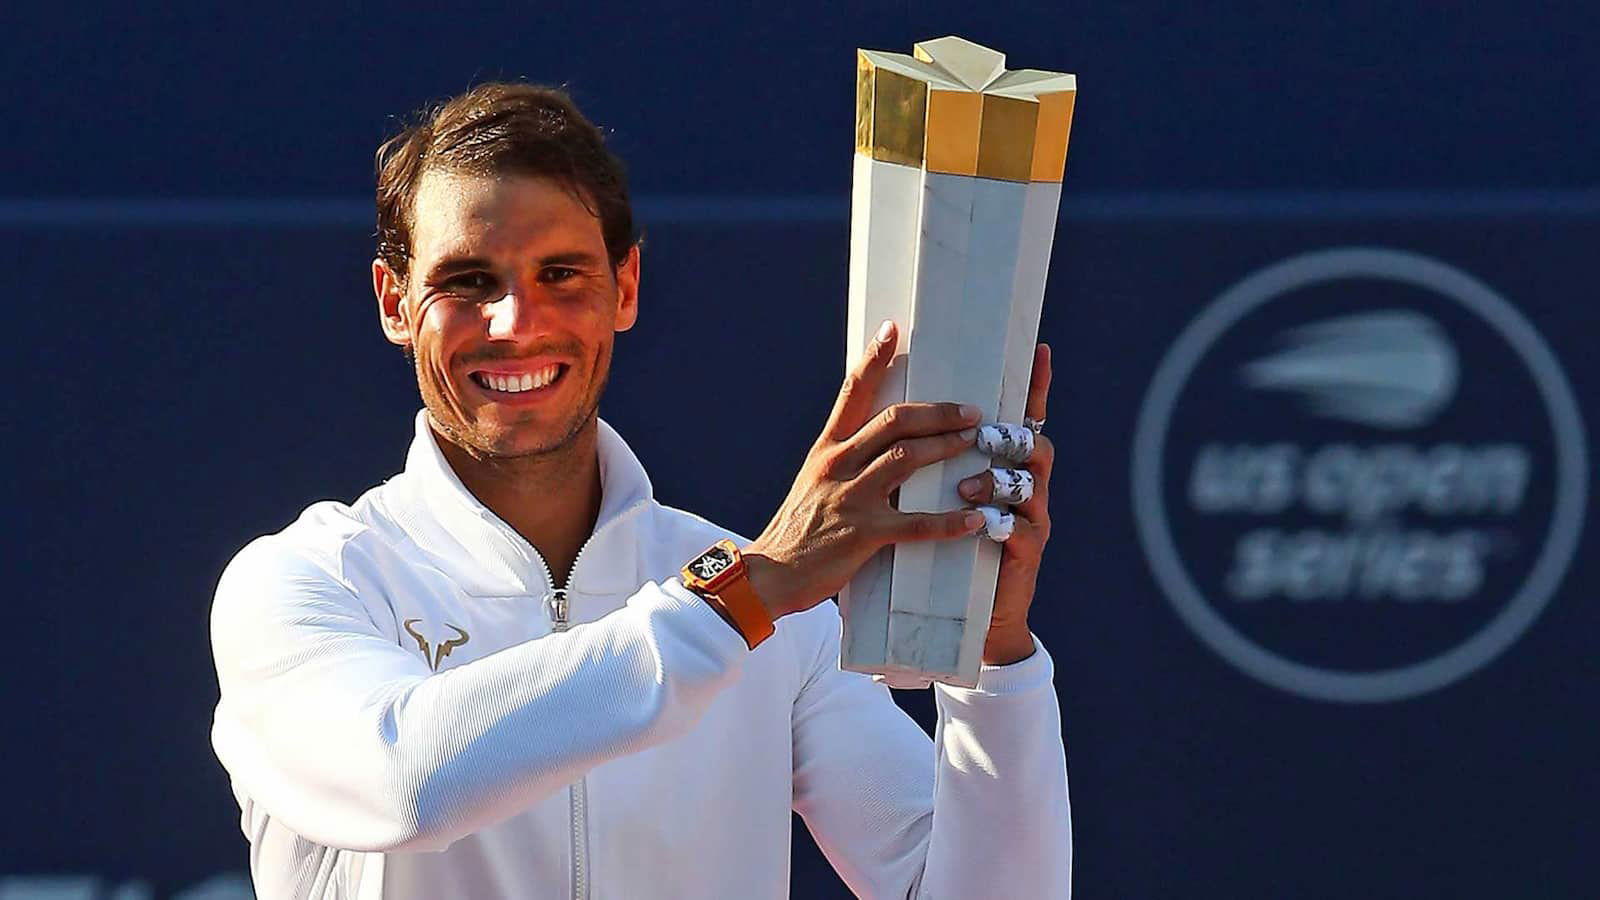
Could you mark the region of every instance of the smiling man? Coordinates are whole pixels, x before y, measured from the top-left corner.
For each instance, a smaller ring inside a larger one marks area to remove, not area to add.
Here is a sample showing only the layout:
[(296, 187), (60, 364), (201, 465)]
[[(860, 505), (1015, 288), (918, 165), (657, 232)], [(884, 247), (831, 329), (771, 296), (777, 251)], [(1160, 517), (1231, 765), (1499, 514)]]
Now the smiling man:
[[(414, 363), (422, 404), (404, 471), (351, 504), (316, 503), (283, 531), (251, 541), (225, 569), (213, 608), (212, 637), (221, 690), (212, 741), (233, 782), (260, 897), (390, 897), (758, 898), (788, 896), (790, 809), (800, 813), (843, 879), (862, 897), (1060, 897), (1069, 893), (1071, 848), (1064, 757), (1050, 659), (1028, 631), (1027, 616), (1047, 535), (1051, 444), (1042, 436), (1025, 464), (1035, 489), (1015, 500), (980, 681), (975, 690), (936, 687), (940, 729), (932, 742), (870, 678), (838, 670), (839, 614), (829, 599), (875, 551), (892, 542), (965, 538), (983, 526), (978, 511), (901, 515), (888, 498), (917, 467), (958, 454), (977, 441), (977, 412), (948, 404), (902, 404), (874, 417), (868, 405), (893, 356), (895, 329), (887, 322), (849, 377), (783, 504), (753, 542), (655, 501), (645, 471), (619, 435), (597, 417), (617, 334), (636, 323), (641, 266), (623, 172), (596, 130), (560, 92), (528, 85), (486, 84), (431, 110), (378, 151), (378, 255), (371, 270), (383, 331)], [(1027, 412), (1042, 422), (1049, 379), (1049, 352), (1039, 348)], [(964, 500), (990, 503), (995, 483), (987, 472), (963, 484)]]

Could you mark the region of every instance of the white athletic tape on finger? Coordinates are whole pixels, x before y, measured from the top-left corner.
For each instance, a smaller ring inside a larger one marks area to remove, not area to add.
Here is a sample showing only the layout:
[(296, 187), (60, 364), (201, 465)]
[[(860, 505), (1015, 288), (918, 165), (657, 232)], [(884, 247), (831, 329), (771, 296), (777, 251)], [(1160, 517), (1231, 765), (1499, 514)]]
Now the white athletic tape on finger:
[(998, 508), (990, 506), (978, 506), (978, 511), (984, 516), (984, 526), (978, 533), (996, 542), (1003, 542), (1009, 539), (1014, 530), (1015, 520), (1013, 515)]
[(1005, 423), (993, 423), (980, 426), (976, 440), (976, 449), (981, 453), (1013, 462), (1025, 462), (1032, 454), (1035, 443), (1035, 435), (1033, 431), (1021, 425)]
[(1032, 473), (1025, 469), (996, 467), (989, 469), (994, 487), (992, 502), (1015, 505), (1027, 502), (1033, 496), (1034, 482)]

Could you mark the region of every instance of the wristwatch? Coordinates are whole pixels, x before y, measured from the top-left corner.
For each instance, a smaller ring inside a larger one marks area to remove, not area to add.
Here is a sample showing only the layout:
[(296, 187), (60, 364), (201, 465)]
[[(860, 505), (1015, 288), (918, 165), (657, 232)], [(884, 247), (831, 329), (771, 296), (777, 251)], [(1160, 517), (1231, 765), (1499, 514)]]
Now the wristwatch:
[(685, 587), (701, 596), (741, 635), (752, 650), (775, 632), (774, 624), (766, 608), (759, 599), (748, 577), (748, 567), (737, 546), (729, 539), (719, 541), (683, 567), (681, 577)]

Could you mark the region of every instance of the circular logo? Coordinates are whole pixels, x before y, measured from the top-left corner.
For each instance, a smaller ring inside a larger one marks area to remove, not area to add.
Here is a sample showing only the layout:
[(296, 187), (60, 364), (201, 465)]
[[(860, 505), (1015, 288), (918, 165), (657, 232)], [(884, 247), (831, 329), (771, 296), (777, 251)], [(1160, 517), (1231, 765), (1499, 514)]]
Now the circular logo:
[(1587, 491), (1586, 448), (1578, 407), (1556, 359), (1530, 324), (1491, 288), (1454, 267), (1419, 255), (1385, 249), (1343, 248), (1305, 254), (1268, 266), (1228, 289), (1184, 330), (1159, 367), (1139, 413), (1133, 458), (1133, 493), (1140, 538), (1157, 580), (1179, 616), (1205, 644), (1241, 670), (1274, 687), (1309, 698), (1346, 702), (1387, 702), (1439, 689), (1490, 662), (1518, 638), (1547, 605), (1578, 546)]

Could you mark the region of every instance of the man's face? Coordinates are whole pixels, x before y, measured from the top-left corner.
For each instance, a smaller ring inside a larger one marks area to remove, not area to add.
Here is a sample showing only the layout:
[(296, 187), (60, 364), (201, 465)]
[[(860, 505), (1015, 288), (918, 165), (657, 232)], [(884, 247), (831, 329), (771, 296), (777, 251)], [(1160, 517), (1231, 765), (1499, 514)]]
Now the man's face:
[(637, 316), (638, 256), (636, 247), (616, 270), (610, 265), (599, 222), (563, 185), (543, 178), (426, 172), (415, 198), (411, 264), (404, 290), (382, 262), (374, 262), (374, 280), (386, 337), (413, 350), (421, 396), (437, 427), (452, 441), (475, 456), (515, 457), (550, 452), (571, 442), (593, 419), (607, 377), (615, 333), (631, 328)]

